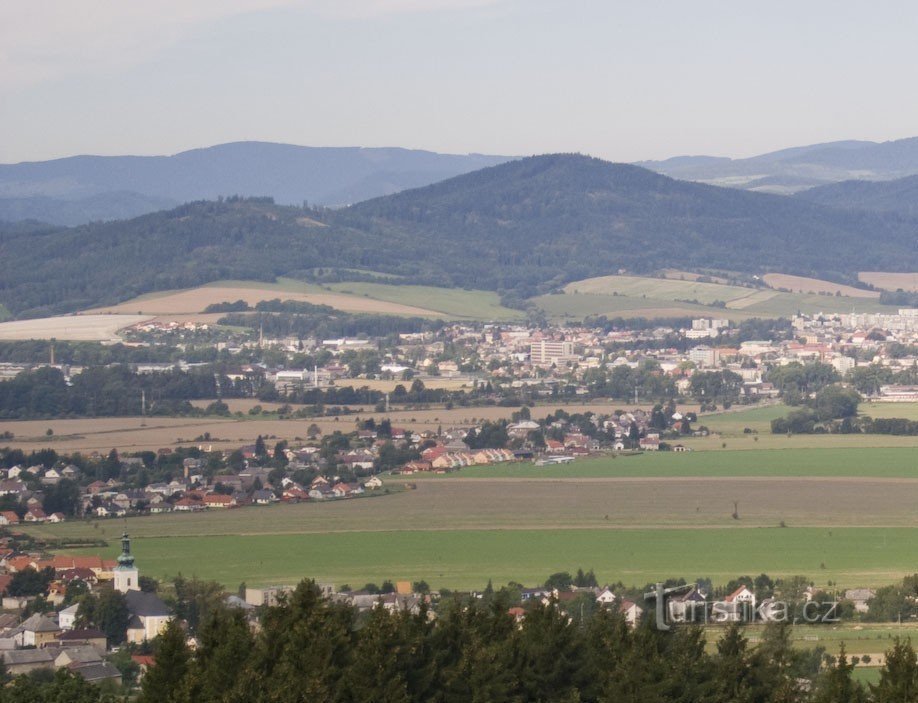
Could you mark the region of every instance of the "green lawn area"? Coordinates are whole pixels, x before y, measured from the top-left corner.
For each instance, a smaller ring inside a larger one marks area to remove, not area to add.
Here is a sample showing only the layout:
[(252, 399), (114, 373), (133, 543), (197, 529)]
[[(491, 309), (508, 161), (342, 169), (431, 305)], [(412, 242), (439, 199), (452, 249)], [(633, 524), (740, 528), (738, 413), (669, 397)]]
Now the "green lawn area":
[[(782, 449), (750, 451), (704, 451), (680, 453), (668, 452), (617, 455), (579, 460), (567, 465), (536, 466), (530, 462), (465, 468), (450, 474), (429, 476), (433, 480), (458, 480), (475, 477), (558, 478), (718, 476), (727, 477), (760, 476), (788, 477), (793, 476), (862, 476), (882, 478), (918, 478), (918, 447), (896, 447), (890, 448)], [(411, 478), (427, 478), (421, 474)]]
[(6, 306), (0, 303), (0, 322), (4, 321), (10, 318), (11, 314)]
[[(242, 581), (251, 584), (294, 583), (307, 576), (323, 582), (358, 584), (386, 579), (427, 580), (434, 588), (482, 588), (490, 578), (496, 585), (514, 581), (526, 584), (539, 584), (550, 574), (561, 570), (594, 569), (600, 581), (641, 585), (675, 576), (689, 579), (707, 577), (720, 584), (740, 575), (767, 573), (773, 576), (804, 575), (823, 587), (831, 580), (841, 587), (886, 584), (916, 570), (914, 556), (918, 548), (918, 530), (903, 528), (724, 528), (720, 529), (550, 530), (489, 530), (350, 532), (303, 535), (264, 535), (150, 538), (136, 539), (133, 546), (141, 572), (161, 579), (180, 573), (218, 581), (233, 589)], [(105, 553), (113, 558), (119, 548), (114, 542)], [(99, 553), (91, 548), (78, 553)]]
[(496, 292), (477, 290), (453, 289), (429, 286), (403, 285), (390, 285), (382, 283), (356, 282), (342, 282), (328, 285), (333, 291), (367, 297), (390, 302), (419, 307), (443, 313), (452, 317), (501, 321), (521, 319), (524, 315), (521, 311), (503, 307)]

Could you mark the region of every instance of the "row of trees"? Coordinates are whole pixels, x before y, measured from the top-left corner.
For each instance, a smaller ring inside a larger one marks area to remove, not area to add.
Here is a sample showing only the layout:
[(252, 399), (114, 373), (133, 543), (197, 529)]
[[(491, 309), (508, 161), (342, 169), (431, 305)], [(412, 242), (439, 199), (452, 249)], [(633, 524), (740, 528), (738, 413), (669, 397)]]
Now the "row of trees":
[[(858, 703), (867, 700), (868, 692), (852, 678), (852, 667), (843, 650), (838, 658), (824, 656), (823, 649), (795, 650), (790, 643), (790, 625), (768, 624), (753, 649), (735, 624), (724, 629), (714, 651), (707, 649), (702, 629), (687, 627), (658, 632), (648, 620), (632, 631), (618, 614), (602, 608), (589, 620), (573, 619), (554, 604), (532, 607), (519, 625), (507, 612), (508, 601), (499, 592), (483, 600), (455, 600), (441, 610), (435, 622), (422, 610), (419, 614), (391, 613), (379, 607), (360, 617), (349, 607), (326, 602), (313, 583), (303, 582), (284, 605), (265, 609), (259, 633), (253, 634), (243, 614), (224, 610), (213, 610), (198, 629), (196, 650), (188, 650), (182, 628), (174, 622), (158, 641), (155, 666), (145, 676), (140, 700), (146, 703), (250, 703), (305, 700), (353, 702), (552, 701), (571, 703), (582, 701), (720, 703), (782, 702), (787, 703)], [(918, 700), (918, 662), (910, 644), (896, 641), (888, 655), (879, 683), (869, 693), (876, 703)]]
[(226, 397), (243, 397), (251, 395), (255, 391), (250, 381), (234, 382), (214, 368), (206, 367), (187, 371), (175, 370), (152, 374), (138, 374), (124, 365), (90, 367), (72, 377), (69, 384), (60, 370), (50, 367), (43, 367), (31, 372), (23, 373), (0, 385), (0, 419), (16, 419), (69, 416), (110, 416), (139, 415), (141, 411), (141, 392), (146, 394), (146, 413), (157, 415), (190, 414), (201, 411), (192, 407), (188, 400), (213, 398), (219, 395)]

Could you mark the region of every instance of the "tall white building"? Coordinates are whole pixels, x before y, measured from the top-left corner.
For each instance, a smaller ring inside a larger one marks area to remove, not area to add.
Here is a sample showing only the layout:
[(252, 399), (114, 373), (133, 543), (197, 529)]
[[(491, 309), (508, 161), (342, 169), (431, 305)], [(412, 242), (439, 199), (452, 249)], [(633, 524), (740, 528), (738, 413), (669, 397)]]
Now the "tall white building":
[(530, 344), (530, 359), (532, 364), (548, 366), (565, 364), (577, 361), (578, 357), (574, 353), (573, 343), (565, 341), (542, 340)]

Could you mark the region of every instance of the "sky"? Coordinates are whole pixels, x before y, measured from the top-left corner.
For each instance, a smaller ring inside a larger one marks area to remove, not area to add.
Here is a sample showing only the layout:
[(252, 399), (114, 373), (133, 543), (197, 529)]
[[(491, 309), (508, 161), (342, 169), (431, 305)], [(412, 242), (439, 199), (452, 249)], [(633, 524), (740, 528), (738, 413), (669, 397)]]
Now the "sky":
[(918, 135), (918, 3), (884, 0), (864, 1), (625, 0), (158, 0), (149, 3), (118, 0), (11, 0), (0, 3), (0, 164), (82, 154), (164, 154), (231, 141), (262, 140), (317, 146), (399, 146), (445, 152), (517, 155), (578, 151), (614, 161), (638, 161), (692, 153), (742, 157), (786, 147), (843, 139), (890, 140)]

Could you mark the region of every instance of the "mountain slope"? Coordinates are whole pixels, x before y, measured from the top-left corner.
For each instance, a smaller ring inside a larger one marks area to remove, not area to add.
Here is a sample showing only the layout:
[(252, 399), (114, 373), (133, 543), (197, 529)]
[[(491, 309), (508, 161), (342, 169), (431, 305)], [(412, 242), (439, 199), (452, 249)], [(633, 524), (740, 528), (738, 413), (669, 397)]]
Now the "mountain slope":
[(270, 280), (279, 275), (308, 276), (315, 267), (368, 270), (403, 275), (408, 282), (497, 290), (514, 299), (545, 292), (572, 280), (625, 271), (643, 273), (662, 268), (714, 268), (751, 272), (775, 271), (851, 281), (858, 270), (918, 270), (915, 240), (916, 223), (898, 216), (838, 210), (795, 199), (677, 181), (640, 168), (574, 155), (548, 155), (509, 162), (418, 189), (368, 201), (342, 210), (305, 210), (253, 199), (195, 203), (128, 221), (94, 224), (64, 230), (0, 232), (0, 258), (9, 264), (0, 283), (0, 301), (18, 316), (78, 309), (121, 301), (147, 291), (186, 287), (227, 278)]
[[(0, 199), (40, 197), (69, 201), (104, 195), (113, 203), (112, 216), (94, 219), (109, 219), (122, 216), (126, 205), (114, 194), (129, 191), (138, 196), (176, 203), (233, 195), (270, 196), (281, 203), (300, 204), (304, 201), (330, 206), (341, 205), (424, 185), (470, 171), (506, 161), (508, 157), (477, 155), (450, 155), (406, 149), (320, 148), (257, 142), (240, 142), (183, 152), (173, 156), (117, 157), (80, 156), (42, 162), (0, 165)], [(0, 202), (0, 212), (12, 209)], [(65, 215), (55, 215), (59, 222)]]
[(676, 178), (728, 185), (755, 190), (788, 193), (811, 187), (853, 179), (883, 180), (918, 174), (918, 137), (880, 143), (850, 140), (791, 148), (743, 159), (728, 159), (709, 157), (678, 157), (662, 161), (643, 162), (639, 165)]
[(795, 195), (799, 199), (834, 207), (882, 212), (896, 212), (909, 217), (918, 217), (918, 175), (890, 181), (847, 181), (809, 189)]

